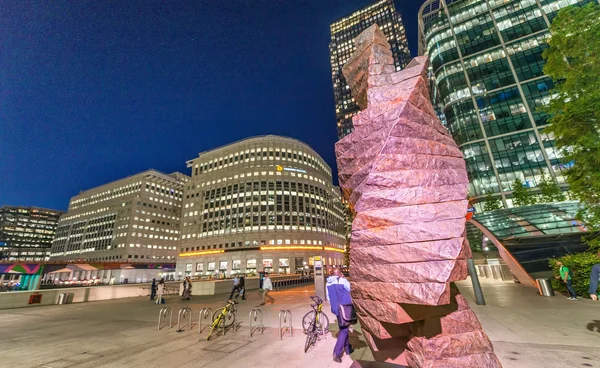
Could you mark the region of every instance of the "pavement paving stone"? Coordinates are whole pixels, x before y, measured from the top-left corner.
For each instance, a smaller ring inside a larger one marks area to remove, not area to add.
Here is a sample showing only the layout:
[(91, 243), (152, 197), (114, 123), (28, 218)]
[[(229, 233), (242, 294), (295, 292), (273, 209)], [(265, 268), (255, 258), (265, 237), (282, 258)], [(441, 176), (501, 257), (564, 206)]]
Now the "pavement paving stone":
[[(304, 349), (305, 336), (301, 327), (302, 316), (310, 310), (309, 297), (315, 291), (310, 287), (302, 287), (274, 293), (275, 303), (262, 307), (265, 329), (263, 334), (257, 331), (249, 338), (248, 313), (261, 302), (259, 292), (249, 292), (247, 301), (240, 301), (237, 318), (238, 329), (205, 341), (208, 329), (197, 335), (198, 311), (205, 306), (215, 309), (225, 304), (226, 295), (195, 297), (190, 301), (182, 301), (176, 296), (167, 297), (167, 305), (174, 309), (173, 323), (177, 324), (177, 313), (180, 307), (190, 307), (193, 311), (193, 329), (176, 333), (177, 326), (156, 331), (160, 307), (142, 297), (99, 302), (51, 306), (0, 311), (0, 344), (3, 348), (0, 367), (23, 366), (41, 368), (105, 368), (158, 367), (210, 368), (237, 367), (284, 368), (327, 367), (348, 368), (355, 360), (372, 361), (373, 357), (364, 340), (358, 325), (350, 335), (355, 351), (351, 356), (344, 356), (342, 363), (332, 362), (332, 353), (338, 328), (327, 304), (324, 308), (330, 320), (331, 333), (321, 340), (305, 354)], [(483, 279), (482, 284), (487, 306), (475, 306), (472, 288), (468, 281), (457, 283), (481, 321), (505, 368), (529, 368), (600, 367), (600, 304), (587, 300), (569, 301), (562, 297), (546, 298), (536, 295), (535, 291), (516, 284), (490, 281)], [(280, 340), (278, 330), (278, 311), (291, 310), (293, 318), (293, 337), (286, 334)]]

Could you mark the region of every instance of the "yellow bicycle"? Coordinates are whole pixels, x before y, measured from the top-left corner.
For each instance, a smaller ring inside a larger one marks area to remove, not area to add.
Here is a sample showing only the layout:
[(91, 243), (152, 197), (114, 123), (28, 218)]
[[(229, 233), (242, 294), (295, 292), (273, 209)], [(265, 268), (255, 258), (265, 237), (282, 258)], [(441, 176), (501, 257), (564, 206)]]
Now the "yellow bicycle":
[(240, 304), (237, 301), (229, 300), (226, 306), (218, 309), (213, 313), (211, 329), (206, 339), (208, 341), (212, 335), (214, 331), (220, 328), (225, 329), (231, 327), (235, 323), (236, 315), (236, 304)]
[(310, 299), (316, 304), (310, 304), (313, 310), (309, 312), (303, 317), (302, 324), (304, 332), (307, 336), (305, 346), (305, 354), (311, 346), (315, 344), (319, 337), (319, 335), (326, 335), (328, 332), (329, 321), (327, 315), (322, 312), (323, 300), (317, 296), (311, 296)]

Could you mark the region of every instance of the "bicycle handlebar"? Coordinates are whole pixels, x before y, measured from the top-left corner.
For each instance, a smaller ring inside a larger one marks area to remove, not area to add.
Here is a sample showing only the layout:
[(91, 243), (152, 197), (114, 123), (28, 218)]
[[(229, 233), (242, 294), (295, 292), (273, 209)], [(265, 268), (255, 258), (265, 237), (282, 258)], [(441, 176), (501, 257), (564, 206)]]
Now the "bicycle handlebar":
[(323, 302), (323, 300), (318, 296), (310, 296), (310, 299), (314, 301), (314, 302), (318, 304), (322, 304)]

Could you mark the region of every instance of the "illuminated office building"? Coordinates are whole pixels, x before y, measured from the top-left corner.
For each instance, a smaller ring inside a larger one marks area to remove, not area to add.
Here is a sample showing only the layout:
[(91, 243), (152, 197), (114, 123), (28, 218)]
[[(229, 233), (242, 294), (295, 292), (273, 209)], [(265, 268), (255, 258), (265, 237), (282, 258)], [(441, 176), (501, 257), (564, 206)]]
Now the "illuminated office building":
[(327, 266), (343, 264), (344, 252), (344, 217), (339, 188), (333, 186), (331, 169), (319, 155), (307, 145), (294, 139), (270, 135), (242, 140), (201, 154), (187, 163), (193, 172), (184, 192), (180, 252), (176, 266), (178, 275), (203, 276), (219, 273), (229, 275), (239, 273), (248, 274), (263, 271), (282, 273), (293, 273), (309, 270), (316, 256), (323, 257)]
[(160, 263), (169, 262), (174, 263), (180, 236), (179, 232), (181, 216), (183, 188), (189, 177), (181, 173), (163, 174), (153, 169), (79, 193), (71, 199), (68, 210), (60, 219), (52, 247), (51, 260), (86, 262)]
[(332, 23), (330, 27), (331, 34), (330, 51), (330, 59), (332, 70), (332, 78), (335, 102), (338, 140), (353, 131), (352, 116), (361, 111), (352, 97), (350, 89), (342, 73), (342, 68), (355, 50), (354, 40), (360, 33), (372, 25), (377, 24), (382, 30), (391, 46), (394, 62), (397, 70), (404, 68), (410, 60), (410, 54), (404, 28), (400, 14), (396, 12), (393, 0), (382, 0), (355, 12)]
[(57, 224), (60, 216), (64, 212), (34, 207), (4, 206), (0, 208), (0, 260), (44, 261), (49, 259), (51, 244), (57, 228)]
[(549, 102), (553, 81), (542, 73), (544, 62), (541, 54), (547, 47), (550, 23), (560, 9), (570, 5), (582, 5), (591, 1), (563, 0), (431, 0), (424, 3), (419, 12), (419, 54), (429, 55), (433, 92), (433, 101), (446, 117), (446, 124), (465, 157), (470, 180), (469, 195), (479, 203), (490, 193), (499, 198), (508, 206), (512, 205), (511, 195), (514, 179), (521, 179), (526, 186), (534, 188), (539, 184), (542, 172), (565, 188), (566, 186), (562, 170), (572, 164), (562, 162), (552, 135), (544, 131), (548, 117), (537, 109)]

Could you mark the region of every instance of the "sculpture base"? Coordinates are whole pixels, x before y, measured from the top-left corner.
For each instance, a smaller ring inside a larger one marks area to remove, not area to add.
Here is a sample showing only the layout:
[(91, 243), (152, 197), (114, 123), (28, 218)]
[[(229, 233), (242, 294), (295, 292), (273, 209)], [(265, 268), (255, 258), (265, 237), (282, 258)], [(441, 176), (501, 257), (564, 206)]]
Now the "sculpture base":
[(408, 368), (407, 366), (390, 363), (381, 362), (363, 361), (356, 361), (349, 367), (352, 368)]

